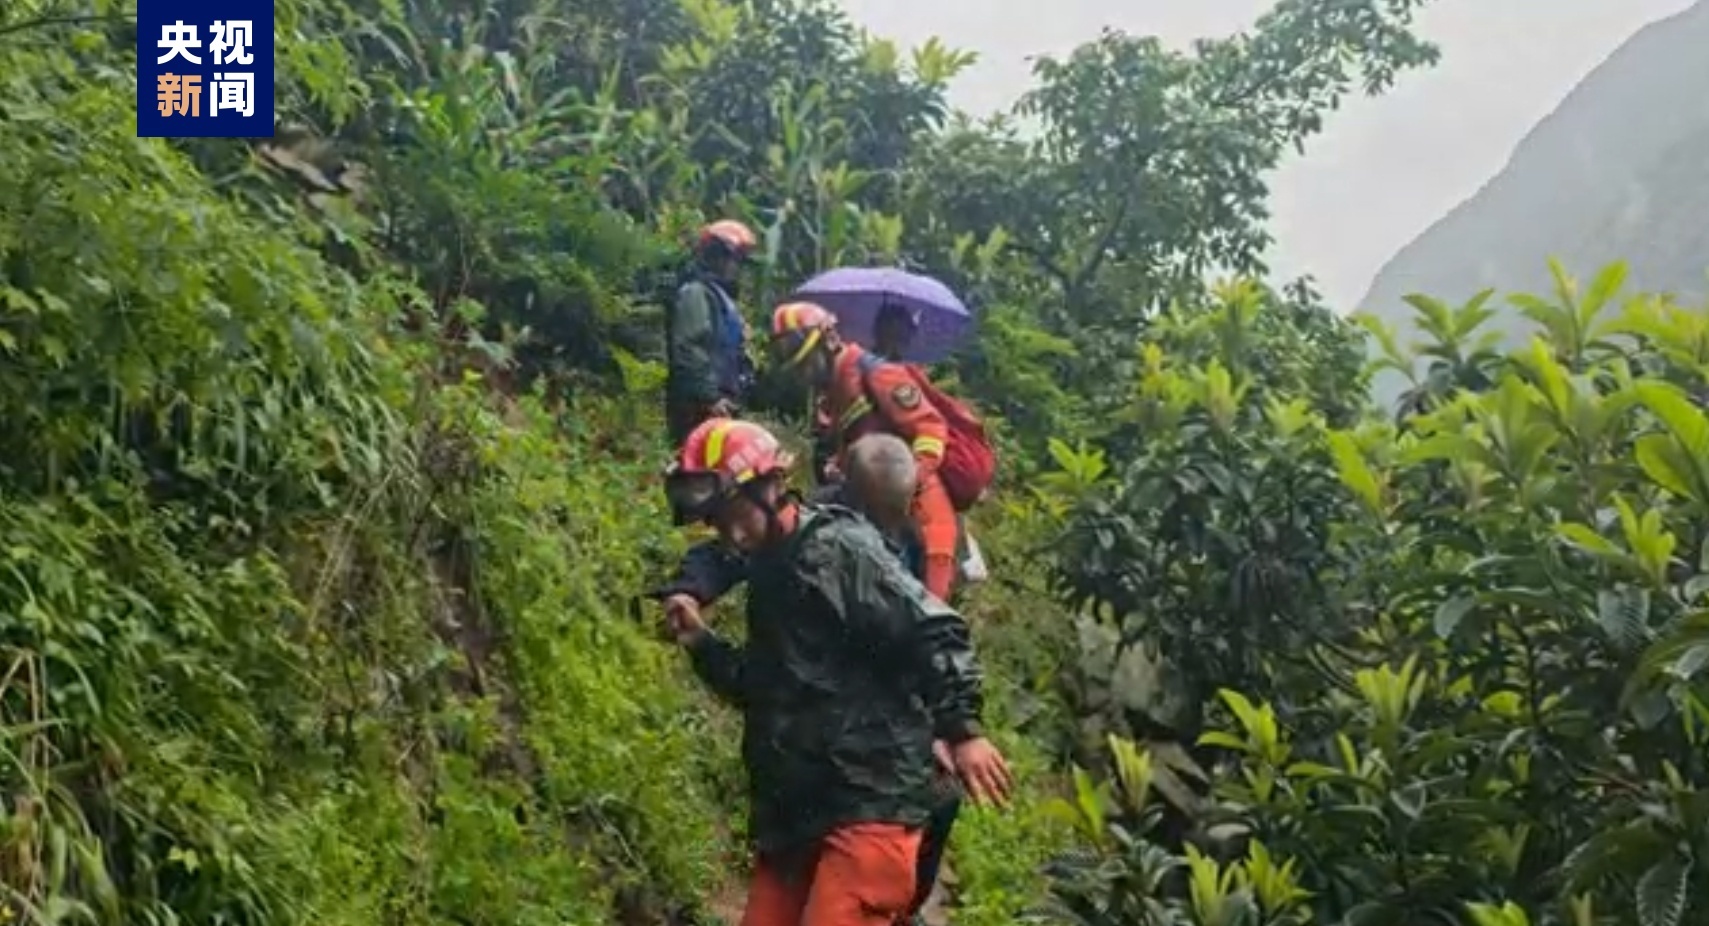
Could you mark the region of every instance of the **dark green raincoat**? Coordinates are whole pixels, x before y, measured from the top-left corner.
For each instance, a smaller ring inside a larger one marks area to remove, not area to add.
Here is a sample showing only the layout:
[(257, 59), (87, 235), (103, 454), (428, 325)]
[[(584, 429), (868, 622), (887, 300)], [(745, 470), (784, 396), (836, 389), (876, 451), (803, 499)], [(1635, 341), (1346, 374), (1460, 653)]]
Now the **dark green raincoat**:
[(982, 734), (982, 677), (966, 622), (911, 575), (874, 526), (852, 510), (833, 506), (805, 506), (799, 530), (776, 548), (743, 560), (706, 545), (690, 551), (679, 577), (660, 594), (687, 593), (707, 604), (746, 581), (748, 638), (744, 647), (710, 634), (690, 650), (695, 670), (712, 689), (744, 711), (743, 754), (749, 777), (752, 836), (763, 853), (806, 848), (840, 824), (867, 821), (921, 826), (942, 802), (930, 747), (935, 737), (955, 744)]

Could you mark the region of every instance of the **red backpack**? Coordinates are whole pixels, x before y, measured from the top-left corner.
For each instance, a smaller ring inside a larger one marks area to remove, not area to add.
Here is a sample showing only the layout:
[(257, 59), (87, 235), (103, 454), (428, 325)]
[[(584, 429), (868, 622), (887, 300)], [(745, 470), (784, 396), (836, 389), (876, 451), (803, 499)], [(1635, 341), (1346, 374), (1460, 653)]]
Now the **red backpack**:
[[(964, 513), (981, 500), (994, 481), (996, 465), (995, 454), (981, 421), (967, 404), (941, 391), (912, 364), (901, 364), (927, 401), (945, 419), (949, 439), (937, 473), (955, 510)], [(865, 396), (876, 412), (879, 407), (872, 390), (870, 374), (886, 360), (868, 351), (857, 360)]]

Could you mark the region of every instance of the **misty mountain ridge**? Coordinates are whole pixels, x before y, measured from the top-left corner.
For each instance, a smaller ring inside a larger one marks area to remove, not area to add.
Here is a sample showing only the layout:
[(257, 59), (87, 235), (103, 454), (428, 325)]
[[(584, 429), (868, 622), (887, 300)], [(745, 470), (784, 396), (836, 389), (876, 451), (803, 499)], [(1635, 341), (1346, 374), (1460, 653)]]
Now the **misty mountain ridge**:
[[(1547, 295), (1552, 289), (1547, 259), (1558, 258), (1572, 275), (1586, 281), (1607, 263), (1624, 260), (1629, 266), (1628, 288), (1671, 293), (1685, 300), (1709, 296), (1709, 0), (1701, 0), (1692, 7), (1642, 28), (1575, 86), (1565, 99), (1518, 144), (1505, 167), (1482, 188), (1401, 249), (1380, 269), (1359, 308), (1395, 328), (1403, 345), (1416, 337), (1405, 295), (1419, 292), (1456, 305), (1485, 289)], [(1535, 327), (1500, 296), (1489, 304), (1499, 310), (1491, 324), (1517, 345)], [(1387, 402), (1404, 387), (1398, 374), (1388, 373), (1375, 383), (1376, 397)]]

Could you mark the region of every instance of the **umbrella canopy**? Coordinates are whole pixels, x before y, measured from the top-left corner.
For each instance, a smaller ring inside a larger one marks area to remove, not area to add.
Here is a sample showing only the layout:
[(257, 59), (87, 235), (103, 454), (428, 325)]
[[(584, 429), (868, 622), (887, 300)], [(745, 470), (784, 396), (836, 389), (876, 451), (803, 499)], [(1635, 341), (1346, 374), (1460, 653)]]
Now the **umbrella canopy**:
[(932, 363), (944, 359), (970, 335), (974, 318), (966, 306), (944, 283), (930, 277), (893, 268), (841, 268), (828, 271), (809, 280), (796, 290), (793, 298), (816, 303), (837, 316), (841, 336), (868, 348), (874, 347), (875, 321), (886, 306), (896, 306), (907, 312), (916, 320), (918, 331), (901, 360), (913, 363)]

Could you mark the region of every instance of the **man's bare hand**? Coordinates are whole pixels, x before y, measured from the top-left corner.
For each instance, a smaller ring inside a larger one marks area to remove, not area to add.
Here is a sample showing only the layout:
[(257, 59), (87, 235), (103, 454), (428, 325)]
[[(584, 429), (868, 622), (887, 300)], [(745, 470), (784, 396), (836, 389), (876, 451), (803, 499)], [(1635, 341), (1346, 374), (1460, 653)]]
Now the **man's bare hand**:
[(985, 737), (976, 737), (954, 745), (950, 751), (955, 772), (972, 798), (977, 802), (999, 807), (1007, 805), (1013, 788), (1013, 777), (1005, 759), (993, 744)]
[(680, 645), (689, 646), (708, 631), (701, 613), (700, 604), (693, 596), (679, 593), (668, 597), (663, 600), (665, 632)]

